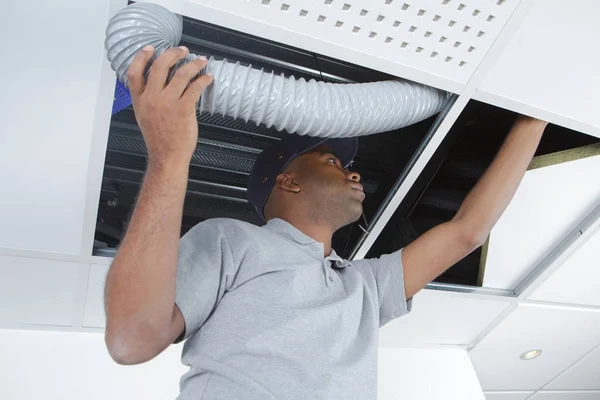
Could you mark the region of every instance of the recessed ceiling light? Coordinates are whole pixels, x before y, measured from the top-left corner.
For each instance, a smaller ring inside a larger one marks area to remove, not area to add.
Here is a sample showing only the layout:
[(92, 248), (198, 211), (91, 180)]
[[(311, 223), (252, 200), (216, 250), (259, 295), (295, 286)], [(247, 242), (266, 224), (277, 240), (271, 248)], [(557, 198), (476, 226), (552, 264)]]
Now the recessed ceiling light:
[(540, 349), (533, 349), (521, 354), (520, 358), (523, 360), (530, 360), (535, 358), (542, 354), (542, 350)]

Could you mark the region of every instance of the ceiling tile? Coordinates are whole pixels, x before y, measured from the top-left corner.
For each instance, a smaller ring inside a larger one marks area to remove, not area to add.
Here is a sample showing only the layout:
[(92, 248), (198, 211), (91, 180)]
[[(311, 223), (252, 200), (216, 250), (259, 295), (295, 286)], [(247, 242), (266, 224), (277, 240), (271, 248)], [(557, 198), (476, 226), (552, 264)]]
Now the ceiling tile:
[(407, 0), (403, 1), (383, 0), (306, 1), (298, 2), (265, 1), (257, 0), (238, 2), (226, 2), (218, 0), (208, 0), (201, 2), (184, 2), (168, 0), (160, 3), (180, 14), (301, 48), (435, 86), (441, 84), (443, 88), (457, 87), (451, 83), (465, 84), (482, 60), (515, 10), (520, 1), (497, 1), (471, 0), (453, 1)]
[(575, 391), (564, 391), (562, 392), (539, 392), (527, 400), (600, 400), (600, 391), (589, 392)]
[(407, 399), (430, 400), (446, 400), (450, 399), (471, 400), (484, 400), (484, 396), (467, 352), (459, 348), (438, 348), (396, 348), (379, 349), (378, 356), (378, 400), (403, 400)]
[(484, 329), (508, 306), (510, 299), (506, 298), (493, 299), (489, 296), (483, 296), (461, 293), (432, 290), (424, 290), (415, 296), (411, 313), (388, 323), (380, 331), (380, 347), (404, 347), (411, 344), (470, 344), (480, 332)]
[[(3, 80), (0, 92), (0, 181), (3, 185), (0, 200), (0, 247), (68, 254), (79, 254), (83, 243), (90, 243), (94, 237), (91, 231), (82, 231), (87, 217), (95, 221), (95, 210), (86, 209), (86, 200), (97, 207), (100, 182), (96, 180), (102, 169), (112, 101), (115, 85), (115, 76), (106, 62), (102, 62), (105, 52), (103, 44), (109, 10), (120, 2), (99, 1), (60, 0), (40, 3), (20, 2), (3, 3), (0, 20), (3, 32), (13, 32), (21, 28), (23, 20), (32, 21), (26, 34), (12, 40), (2, 40), (2, 50), (15, 59), (25, 59), (40, 40), (57, 44), (36, 50), (37, 57), (44, 60), (44, 73), (32, 73), (25, 67)], [(0, 76), (7, 76), (8, 63), (0, 66)], [(37, 88), (35, 96), (31, 96), (23, 87)], [(67, 12), (59, 24), (54, 17)], [(92, 187), (90, 182), (97, 182), (98, 187)], [(58, 43), (70, 43), (66, 47)]]
[[(600, 310), (584, 310), (575, 308), (526, 304), (521, 304), (503, 320), (469, 352), (484, 391), (507, 390), (535, 390), (540, 388), (595, 347), (600, 341)], [(520, 354), (533, 349), (542, 349), (542, 354), (537, 358), (525, 361), (520, 359)]]
[(546, 386), (545, 389), (560, 390), (570, 389), (573, 390), (600, 390), (600, 347), (598, 347), (564, 372)]
[(513, 289), (557, 246), (595, 209), (600, 198), (600, 185), (590, 184), (597, 181), (600, 169), (600, 155), (548, 166), (528, 171), (510, 204), (491, 232), (485, 263), (485, 271), (483, 285), (488, 287)]
[(484, 394), (486, 400), (526, 400), (534, 393), (530, 391), (526, 392), (516, 392), (509, 391), (505, 392), (485, 392)]
[(22, 330), (0, 330), (0, 352), (2, 359), (0, 366), (0, 399), (9, 400), (27, 400), (32, 399), (55, 400), (128, 400), (133, 399), (154, 400), (175, 399), (179, 393), (179, 379), (190, 369), (181, 363), (182, 343), (170, 346), (150, 362), (125, 366), (115, 363), (108, 353), (103, 335), (87, 333), (30, 331)]
[(96, 327), (105, 328), (106, 319), (104, 308), (104, 289), (107, 273), (110, 266), (108, 265), (91, 264), (86, 299), (83, 327)]
[(78, 285), (79, 268), (77, 263), (63, 261), (7, 256), (0, 256), (0, 305), (0, 324), (31, 324), (67, 326), (71, 325)]
[(600, 306), (600, 290), (598, 290), (598, 283), (600, 280), (600, 270), (598, 260), (600, 260), (600, 230), (581, 247), (528, 298), (534, 300)]
[[(504, 51), (487, 74), (480, 87), (480, 91), (491, 94), (496, 98), (509, 99), (533, 110), (542, 110), (548, 115), (552, 115), (553, 122), (568, 121), (578, 121), (600, 129), (600, 116), (598, 112), (596, 99), (600, 86), (598, 71), (600, 71), (600, 59), (598, 52), (589, 50), (597, 47), (597, 39), (600, 35), (600, 26), (598, 22), (599, 4), (597, 0), (579, 0), (572, 2), (561, 0), (542, 0), (533, 2), (533, 7), (523, 21)], [(487, 102), (494, 98), (487, 96)], [(552, 95), (548, 95), (550, 88)]]

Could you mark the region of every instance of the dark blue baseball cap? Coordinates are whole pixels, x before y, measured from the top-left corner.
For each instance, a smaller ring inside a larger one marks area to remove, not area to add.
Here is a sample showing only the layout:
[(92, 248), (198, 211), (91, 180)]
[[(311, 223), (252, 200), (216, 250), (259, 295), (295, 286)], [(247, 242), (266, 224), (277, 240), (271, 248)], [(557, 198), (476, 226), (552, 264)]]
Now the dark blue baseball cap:
[(249, 203), (254, 206), (260, 218), (265, 222), (264, 208), (275, 182), (277, 176), (297, 157), (321, 145), (325, 145), (339, 158), (342, 165), (346, 168), (351, 164), (358, 150), (358, 138), (327, 138), (304, 136), (290, 134), (266, 149), (258, 155), (250, 174), (247, 194)]

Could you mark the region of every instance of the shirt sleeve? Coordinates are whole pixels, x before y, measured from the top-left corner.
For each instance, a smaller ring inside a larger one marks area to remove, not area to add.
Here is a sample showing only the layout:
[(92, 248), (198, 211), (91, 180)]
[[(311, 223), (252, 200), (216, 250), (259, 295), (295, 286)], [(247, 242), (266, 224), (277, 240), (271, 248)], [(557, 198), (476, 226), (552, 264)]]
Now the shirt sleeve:
[(182, 314), (185, 322), (185, 333), (174, 342), (176, 343), (187, 339), (197, 332), (205, 322), (216, 307), (231, 284), (235, 275), (235, 268), (230, 247), (227, 238), (218, 223), (210, 220), (198, 224), (182, 237), (180, 241), (178, 258), (175, 302)]
[(412, 298), (407, 301), (406, 298), (404, 282), (404, 274), (402, 260), (402, 249), (391, 254), (383, 255), (379, 258), (365, 260), (361, 265), (361, 270), (368, 278), (372, 278), (376, 287), (376, 291), (379, 308), (379, 326), (382, 327), (390, 321), (406, 314), (410, 312), (412, 307)]

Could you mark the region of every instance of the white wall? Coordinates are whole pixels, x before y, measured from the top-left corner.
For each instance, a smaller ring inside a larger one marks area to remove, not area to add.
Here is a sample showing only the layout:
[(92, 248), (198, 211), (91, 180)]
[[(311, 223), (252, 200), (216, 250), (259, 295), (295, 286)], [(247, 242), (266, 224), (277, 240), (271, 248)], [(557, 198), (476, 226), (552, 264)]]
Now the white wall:
[[(4, 400), (85, 400), (174, 399), (178, 393), (179, 378), (186, 370), (179, 360), (182, 345), (172, 346), (154, 360), (138, 366), (120, 366), (112, 362), (104, 346), (102, 334), (8, 330), (0, 330), (0, 398)], [(380, 349), (379, 400), (386, 400), (460, 400), (484, 400), (483, 395), (471, 363), (465, 351), (457, 348), (443, 349)]]

